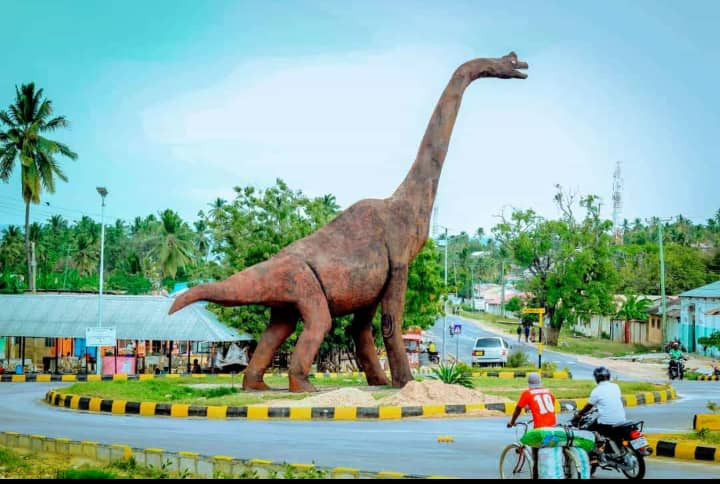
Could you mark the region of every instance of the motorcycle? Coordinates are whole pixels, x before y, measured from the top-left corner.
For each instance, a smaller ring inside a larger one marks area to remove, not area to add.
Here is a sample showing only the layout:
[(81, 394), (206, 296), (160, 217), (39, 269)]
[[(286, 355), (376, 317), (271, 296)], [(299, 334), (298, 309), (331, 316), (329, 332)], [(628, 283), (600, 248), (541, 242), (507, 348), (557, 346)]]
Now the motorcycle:
[(683, 358), (682, 360), (678, 360), (672, 359), (669, 362), (668, 373), (670, 380), (674, 380), (676, 377), (683, 381), (684, 375), (684, 360), (687, 360), (687, 358)]
[(572, 424), (582, 430), (594, 431), (597, 437), (595, 448), (590, 454), (592, 476), (599, 467), (606, 470), (613, 470), (622, 472), (628, 479), (642, 479), (646, 471), (645, 458), (653, 453), (642, 431), (645, 421), (627, 421), (614, 426), (606, 434), (600, 434), (595, 428), (599, 416), (595, 408), (577, 421), (573, 420)]

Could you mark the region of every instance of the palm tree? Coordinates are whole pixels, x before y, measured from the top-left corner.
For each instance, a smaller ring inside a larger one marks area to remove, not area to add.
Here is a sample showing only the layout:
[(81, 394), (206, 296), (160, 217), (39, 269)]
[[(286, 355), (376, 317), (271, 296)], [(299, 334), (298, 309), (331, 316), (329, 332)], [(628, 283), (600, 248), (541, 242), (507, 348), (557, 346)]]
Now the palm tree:
[(97, 240), (92, 237), (92, 235), (84, 234), (79, 234), (77, 241), (77, 250), (74, 256), (74, 264), (77, 271), (80, 276), (84, 276), (92, 273), (98, 268), (99, 250)]
[(647, 308), (651, 305), (652, 301), (646, 298), (639, 299), (639, 297), (635, 295), (629, 295), (621, 308), (616, 315), (616, 317), (625, 321), (625, 343), (630, 343), (630, 320), (645, 320), (647, 317)]
[(17, 159), (21, 169), (21, 186), (22, 196), (25, 203), (25, 245), (29, 287), (32, 292), (35, 288), (31, 275), (30, 258), (29, 219), (30, 203), (39, 204), (43, 189), (50, 193), (55, 193), (55, 176), (64, 181), (68, 180), (55, 158), (58, 154), (74, 160), (78, 155), (63, 144), (44, 137), (43, 133), (51, 132), (69, 125), (64, 116), (51, 117), (53, 113), (52, 102), (42, 97), (43, 89), (35, 90), (34, 83), (22, 85), (20, 89), (16, 88), (16, 101), (5, 111), (0, 111), (0, 127), (5, 126), (5, 130), (0, 130), (0, 179), (8, 183)]
[(191, 232), (189, 228), (176, 212), (168, 209), (160, 213), (160, 223), (157, 235), (152, 238), (153, 246), (150, 253), (155, 257), (164, 276), (174, 278), (179, 267), (183, 267), (187, 264), (192, 261), (193, 253), (193, 248), (191, 240)]

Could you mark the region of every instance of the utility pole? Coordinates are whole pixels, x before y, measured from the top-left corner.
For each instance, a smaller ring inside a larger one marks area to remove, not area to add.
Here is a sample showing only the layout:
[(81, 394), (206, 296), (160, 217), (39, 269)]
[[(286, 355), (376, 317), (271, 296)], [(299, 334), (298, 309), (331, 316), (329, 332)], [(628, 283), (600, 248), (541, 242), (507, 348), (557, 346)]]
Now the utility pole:
[[(443, 319), (443, 345), (442, 349), (443, 359), (447, 358), (446, 357), (446, 344), (447, 322), (447, 309), (448, 295), (446, 292), (446, 299), (444, 304)], [(448, 230), (445, 226), (445, 241), (444, 274), (444, 282), (447, 291), (447, 273), (448, 251), (449, 240), (448, 239)]]
[(32, 284), (32, 292), (36, 294), (36, 268), (35, 245), (35, 241), (31, 242), (31, 262)]
[(663, 344), (667, 341), (666, 311), (665, 275), (664, 257), (663, 240), (663, 221), (661, 220), (658, 224), (659, 253), (660, 257), (661, 287), (661, 308), (662, 313), (661, 332), (661, 336)]
[(501, 316), (503, 317), (505, 316), (504, 309), (505, 287), (504, 270), (504, 257), (501, 261)]
[(66, 282), (68, 266), (69, 252), (69, 245), (66, 241), (66, 252), (65, 265), (63, 283), (63, 289), (67, 288), (66, 287)]
[[(105, 187), (97, 187), (97, 191), (101, 196), (102, 200), (101, 211), (101, 254), (100, 261), (99, 284), (98, 328), (102, 328), (102, 306), (103, 284), (104, 260), (104, 220), (105, 198), (108, 192)], [(100, 375), (102, 374), (102, 346), (97, 346), (96, 369), (96, 373)], [(118, 371), (116, 367), (114, 371)], [(115, 353), (117, 356), (117, 349)]]

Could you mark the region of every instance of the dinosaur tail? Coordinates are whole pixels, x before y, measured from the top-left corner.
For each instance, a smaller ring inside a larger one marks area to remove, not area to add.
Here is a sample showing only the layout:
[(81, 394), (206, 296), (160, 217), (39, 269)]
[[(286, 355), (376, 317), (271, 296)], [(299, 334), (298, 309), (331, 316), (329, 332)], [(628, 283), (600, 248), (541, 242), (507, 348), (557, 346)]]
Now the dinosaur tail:
[(168, 314), (172, 314), (188, 305), (198, 301), (206, 301), (228, 306), (237, 306), (262, 302), (261, 288), (265, 285), (258, 279), (260, 272), (253, 266), (220, 282), (201, 284), (190, 289), (176, 298), (171, 307)]

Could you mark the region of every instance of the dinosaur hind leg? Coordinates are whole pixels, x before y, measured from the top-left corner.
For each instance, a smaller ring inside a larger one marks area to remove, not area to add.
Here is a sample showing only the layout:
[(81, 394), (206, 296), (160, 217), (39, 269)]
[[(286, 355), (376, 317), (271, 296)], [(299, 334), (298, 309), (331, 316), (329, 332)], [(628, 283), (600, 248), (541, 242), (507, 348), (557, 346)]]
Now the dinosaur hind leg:
[(289, 373), (289, 392), (314, 392), (315, 388), (309, 381), (309, 374), (310, 368), (323, 340), (331, 328), (332, 320), (327, 301), (317, 281), (317, 290), (310, 292), (298, 302), (298, 309), (304, 324), (304, 328), (298, 340), (291, 358)]
[(356, 348), (356, 355), (366, 376), (368, 384), (374, 386), (388, 385), (388, 380), (379, 362), (372, 332), (372, 320), (377, 308), (377, 304), (371, 308), (366, 308), (355, 313), (351, 328), (352, 336), (354, 340)]
[(293, 308), (278, 308), (271, 308), (271, 313), (269, 326), (263, 334), (250, 362), (244, 373), (243, 386), (244, 390), (266, 390), (270, 388), (264, 382), (264, 373), (270, 365), (274, 354), (286, 339), (294, 332), (298, 319), (298, 312)]

